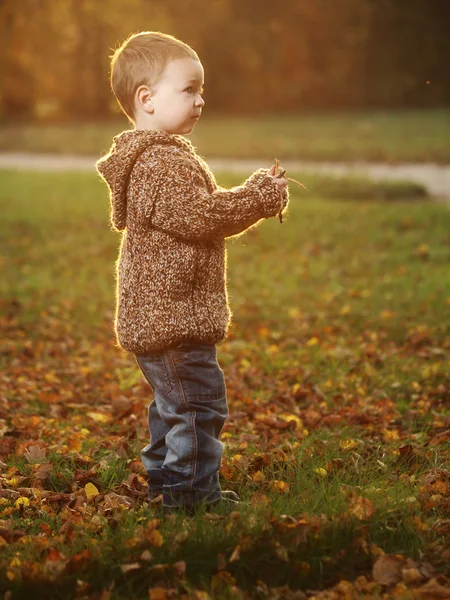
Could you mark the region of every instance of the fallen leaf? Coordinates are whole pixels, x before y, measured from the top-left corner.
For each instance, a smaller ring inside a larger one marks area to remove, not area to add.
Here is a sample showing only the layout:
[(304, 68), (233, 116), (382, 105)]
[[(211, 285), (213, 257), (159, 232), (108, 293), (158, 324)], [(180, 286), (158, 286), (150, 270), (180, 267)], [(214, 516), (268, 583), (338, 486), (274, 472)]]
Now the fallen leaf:
[(387, 554), (378, 558), (373, 567), (372, 572), (373, 579), (378, 583), (382, 585), (389, 586), (395, 584), (402, 580), (401, 569), (404, 561), (395, 555)]
[(24, 456), (28, 463), (33, 464), (37, 464), (41, 463), (46, 462), (46, 449), (41, 447), (37, 445), (34, 445), (24, 452)]
[(97, 489), (95, 485), (90, 482), (88, 482), (84, 487), (86, 498), (88, 501), (92, 498), (99, 494), (99, 490)]

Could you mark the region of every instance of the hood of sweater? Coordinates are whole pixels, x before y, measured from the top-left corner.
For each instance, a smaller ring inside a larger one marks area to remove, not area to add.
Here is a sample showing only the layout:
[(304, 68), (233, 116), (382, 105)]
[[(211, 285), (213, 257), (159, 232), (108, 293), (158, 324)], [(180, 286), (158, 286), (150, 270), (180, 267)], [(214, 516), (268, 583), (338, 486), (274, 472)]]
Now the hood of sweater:
[(195, 151), (192, 143), (180, 135), (161, 131), (149, 130), (126, 130), (115, 136), (109, 152), (100, 158), (96, 164), (96, 170), (106, 182), (110, 191), (111, 213), (111, 221), (116, 230), (124, 230), (126, 226), (127, 208), (127, 191), (130, 175), (135, 162), (147, 148), (156, 145), (178, 146), (195, 156)]

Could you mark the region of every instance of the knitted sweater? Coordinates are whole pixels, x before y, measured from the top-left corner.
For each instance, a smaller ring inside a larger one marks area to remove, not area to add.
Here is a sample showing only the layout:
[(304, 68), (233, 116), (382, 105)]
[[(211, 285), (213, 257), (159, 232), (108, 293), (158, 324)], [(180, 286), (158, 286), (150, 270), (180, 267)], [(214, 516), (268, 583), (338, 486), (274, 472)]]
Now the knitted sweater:
[(181, 135), (149, 130), (127, 130), (114, 137), (110, 151), (97, 162), (96, 169), (108, 185), (111, 207), (111, 222), (114, 229), (122, 233), (115, 274), (116, 284), (116, 305), (114, 325), (118, 347), (135, 354), (155, 352), (184, 341), (218, 344), (226, 338), (232, 315), (228, 302), (226, 271), (227, 257), (224, 238), (239, 235), (263, 218), (275, 216), (286, 207), (289, 197), (288, 189), (282, 190), (262, 168), (255, 172), (241, 185), (230, 189), (219, 188), (213, 174), (188, 140)]

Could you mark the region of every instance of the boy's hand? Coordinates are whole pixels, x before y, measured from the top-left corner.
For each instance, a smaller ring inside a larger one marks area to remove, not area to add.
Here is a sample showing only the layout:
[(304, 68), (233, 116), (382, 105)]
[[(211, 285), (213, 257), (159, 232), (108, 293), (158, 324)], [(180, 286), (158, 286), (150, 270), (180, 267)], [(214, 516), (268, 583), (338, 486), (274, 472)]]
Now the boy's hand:
[(276, 165), (273, 165), (269, 170), (267, 174), (272, 177), (282, 190), (283, 192), (286, 187), (288, 183), (288, 181), (284, 176), (284, 175), (286, 171), (282, 169), (281, 170), (279, 175), (277, 177), (276, 172)]

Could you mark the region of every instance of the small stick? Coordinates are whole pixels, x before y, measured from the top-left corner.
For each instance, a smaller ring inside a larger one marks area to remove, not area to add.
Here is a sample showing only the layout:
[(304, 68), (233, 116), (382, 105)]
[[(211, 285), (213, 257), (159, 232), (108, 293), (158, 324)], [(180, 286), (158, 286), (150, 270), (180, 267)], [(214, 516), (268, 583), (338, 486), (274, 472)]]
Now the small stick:
[[(305, 185), (302, 183), (292, 178), (287, 177), (286, 179), (292, 181), (293, 181), (305, 189), (307, 189)], [(281, 178), (285, 176), (286, 170), (284, 169), (280, 170), (279, 174), (275, 175), (275, 178)], [(277, 158), (275, 158), (275, 173), (278, 173), (277, 172), (279, 168), (279, 162)], [(280, 211), (279, 216), (280, 223), (284, 222), (283, 221), (282, 216), (282, 211)]]

